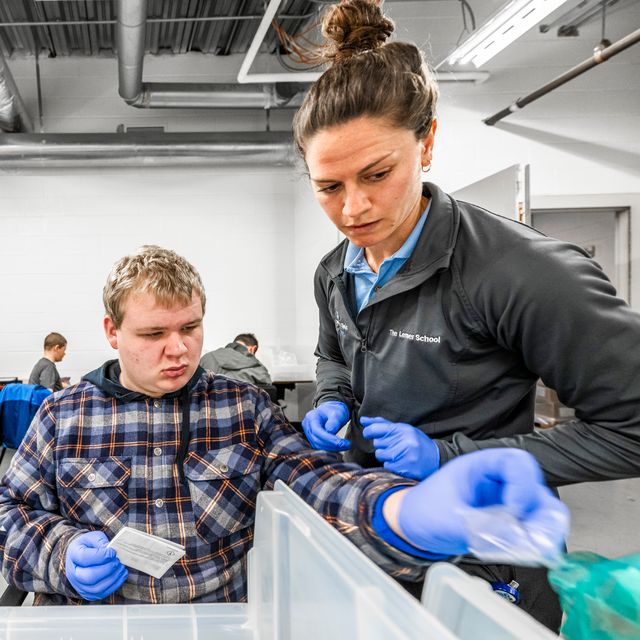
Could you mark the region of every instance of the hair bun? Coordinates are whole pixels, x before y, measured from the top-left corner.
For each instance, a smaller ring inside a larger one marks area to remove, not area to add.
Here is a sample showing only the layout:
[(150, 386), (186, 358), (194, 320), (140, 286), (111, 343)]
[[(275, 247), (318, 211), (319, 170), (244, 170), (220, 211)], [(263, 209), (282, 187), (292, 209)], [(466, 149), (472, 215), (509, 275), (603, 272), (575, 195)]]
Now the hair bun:
[(394, 30), (394, 22), (385, 17), (377, 1), (373, 0), (345, 0), (339, 4), (333, 5), (328, 11), (323, 19), (322, 32), (327, 41), (323, 58), (336, 62), (345, 59), (363, 52), (381, 47)]

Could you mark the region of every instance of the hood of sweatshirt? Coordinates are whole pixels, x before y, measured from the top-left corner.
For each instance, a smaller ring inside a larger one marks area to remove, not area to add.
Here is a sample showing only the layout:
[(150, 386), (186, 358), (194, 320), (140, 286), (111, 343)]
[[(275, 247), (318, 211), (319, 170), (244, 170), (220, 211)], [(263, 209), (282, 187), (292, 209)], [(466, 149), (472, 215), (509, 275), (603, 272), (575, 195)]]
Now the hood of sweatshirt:
[(217, 349), (213, 353), (214, 357), (221, 367), (228, 371), (236, 371), (261, 366), (261, 362), (252, 354), (248, 351), (247, 347), (242, 344), (235, 342), (227, 344), (224, 348)]
[[(81, 379), (92, 383), (101, 389), (108, 395), (120, 400), (127, 402), (146, 399), (150, 396), (140, 392), (130, 390), (121, 385), (120, 380), (121, 368), (118, 360), (114, 359), (106, 362), (99, 368), (84, 375)], [(205, 371), (202, 367), (198, 366), (193, 375), (184, 387), (176, 391), (162, 395), (162, 398), (169, 399), (183, 396), (185, 392), (190, 393), (197, 383), (199, 379)]]

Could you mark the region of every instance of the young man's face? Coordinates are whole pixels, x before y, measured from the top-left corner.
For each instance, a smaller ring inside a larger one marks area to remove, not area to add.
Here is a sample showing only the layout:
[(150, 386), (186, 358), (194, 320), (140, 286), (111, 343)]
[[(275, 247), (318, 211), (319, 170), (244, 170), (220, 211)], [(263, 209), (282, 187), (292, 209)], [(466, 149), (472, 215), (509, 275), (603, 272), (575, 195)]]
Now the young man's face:
[(152, 397), (158, 397), (182, 388), (194, 373), (199, 363), (203, 341), (203, 313), (200, 296), (194, 295), (190, 303), (177, 303), (169, 307), (160, 306), (151, 293), (133, 293), (125, 299), (121, 326), (117, 329), (109, 316), (104, 319), (104, 331), (111, 346), (119, 351), (119, 360), (122, 369), (120, 383), (128, 389), (144, 393)]

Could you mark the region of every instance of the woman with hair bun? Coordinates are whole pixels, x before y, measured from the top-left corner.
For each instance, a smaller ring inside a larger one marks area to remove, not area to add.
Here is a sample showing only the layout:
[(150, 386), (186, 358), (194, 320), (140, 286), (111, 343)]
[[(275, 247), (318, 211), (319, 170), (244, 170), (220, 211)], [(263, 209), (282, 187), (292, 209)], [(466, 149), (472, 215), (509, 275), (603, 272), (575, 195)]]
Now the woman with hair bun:
[[(310, 90), (294, 120), (294, 141), (304, 160), (319, 204), (346, 239), (323, 258), (315, 274), (315, 291), (320, 317), (315, 407), (303, 420), (304, 431), (314, 448), (346, 452), (346, 457), (365, 466), (380, 466), (413, 479), (422, 479), (455, 456), (477, 449), (508, 446), (525, 449), (537, 458), (550, 485), (638, 476), (640, 462), (640, 317), (621, 300), (600, 268), (581, 248), (547, 237), (533, 229), (447, 195), (434, 184), (421, 182), (433, 159), (438, 89), (416, 45), (387, 41), (394, 26), (373, 0), (348, 0), (329, 9), (323, 21), (328, 68)], [(558, 629), (561, 613), (543, 570), (504, 566), (488, 567), (465, 563), (463, 568), (503, 587), (517, 581), (521, 606), (548, 627)], [(557, 392), (561, 402), (576, 409), (576, 420), (552, 429), (534, 433), (535, 388), (538, 377)], [(336, 435), (350, 421), (346, 439)]]

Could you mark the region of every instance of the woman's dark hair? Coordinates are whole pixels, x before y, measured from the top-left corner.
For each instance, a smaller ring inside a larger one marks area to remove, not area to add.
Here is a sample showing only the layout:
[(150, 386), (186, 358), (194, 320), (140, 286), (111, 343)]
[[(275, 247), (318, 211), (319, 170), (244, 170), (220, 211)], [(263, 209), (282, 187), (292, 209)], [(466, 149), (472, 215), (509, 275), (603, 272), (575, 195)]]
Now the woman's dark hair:
[(393, 22), (385, 17), (375, 0), (348, 0), (330, 7), (323, 20), (322, 31), (327, 40), (323, 57), (331, 65), (310, 89), (293, 121), (294, 142), (303, 158), (307, 141), (322, 129), (362, 116), (384, 118), (395, 126), (413, 131), (418, 139), (425, 137), (431, 128), (438, 96), (437, 83), (431, 75), (419, 49), (414, 44), (399, 42), (384, 43), (394, 30)]

